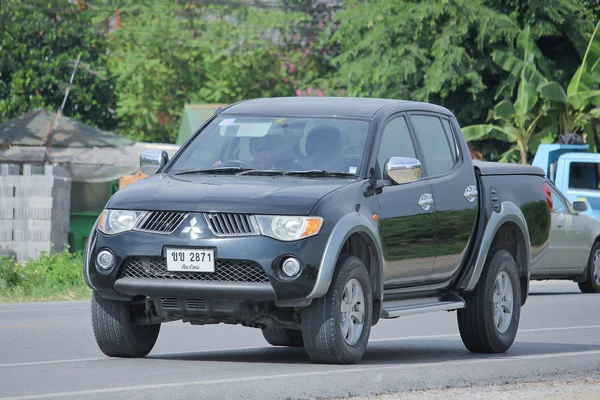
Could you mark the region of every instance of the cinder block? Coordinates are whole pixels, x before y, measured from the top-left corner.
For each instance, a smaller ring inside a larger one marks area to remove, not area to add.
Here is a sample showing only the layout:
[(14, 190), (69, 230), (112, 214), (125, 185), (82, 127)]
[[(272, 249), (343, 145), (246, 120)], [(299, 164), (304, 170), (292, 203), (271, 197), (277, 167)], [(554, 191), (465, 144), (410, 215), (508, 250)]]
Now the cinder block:
[(0, 220), (0, 247), (2, 247), (2, 243), (11, 242), (13, 239), (13, 221), (11, 220)]
[(14, 197), (15, 191), (15, 187), (13, 184), (9, 184), (5, 178), (1, 177), (0, 178), (0, 198), (10, 198)]
[(7, 164), (0, 164), (0, 176), (16, 175), (20, 175), (20, 166), (17, 164), (11, 164), (5, 163)]
[(0, 221), (5, 220), (12, 220), (14, 216), (14, 202), (15, 202), (14, 198), (8, 198), (0, 197)]

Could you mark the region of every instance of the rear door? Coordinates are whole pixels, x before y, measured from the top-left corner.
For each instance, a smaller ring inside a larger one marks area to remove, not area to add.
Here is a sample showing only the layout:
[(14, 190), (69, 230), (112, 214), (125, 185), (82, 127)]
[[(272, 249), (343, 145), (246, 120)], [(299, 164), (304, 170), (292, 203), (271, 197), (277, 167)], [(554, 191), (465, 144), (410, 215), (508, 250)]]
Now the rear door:
[(462, 154), (456, 136), (458, 132), (453, 122), (446, 116), (429, 113), (411, 113), (409, 117), (423, 157), (424, 171), (427, 180), (431, 183), (435, 205), (435, 222), (436, 254), (431, 279), (432, 283), (443, 282), (451, 279), (461, 266), (475, 225), (477, 209), (478, 205), (476, 179), (473, 167), (470, 163), (464, 161), (471, 154)]
[[(386, 272), (384, 282), (385, 288), (391, 288), (425, 283), (429, 278), (433, 267), (435, 252), (434, 223), (433, 214), (435, 210), (434, 206), (421, 200), (432, 197), (432, 190), (428, 179), (400, 185), (390, 185), (383, 187), (382, 192), (377, 195), (380, 209), (379, 225), (386, 268)], [(386, 122), (384, 126), (378, 150), (377, 163), (377, 172), (379, 179), (383, 179), (384, 163), (391, 157), (410, 157), (420, 159), (414, 143), (414, 139), (410, 133), (405, 115), (397, 114), (390, 117)]]

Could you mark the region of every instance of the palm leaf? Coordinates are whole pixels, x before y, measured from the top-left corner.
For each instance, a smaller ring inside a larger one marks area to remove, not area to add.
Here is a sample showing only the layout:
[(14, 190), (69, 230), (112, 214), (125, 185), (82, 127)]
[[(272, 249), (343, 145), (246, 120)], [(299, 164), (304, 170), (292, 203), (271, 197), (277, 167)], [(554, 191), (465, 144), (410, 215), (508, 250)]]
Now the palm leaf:
[(481, 124), (479, 125), (475, 125), (464, 127), (462, 129), (464, 137), (467, 142), (476, 140), (493, 138), (499, 140), (509, 142), (514, 142), (514, 138), (512, 134), (505, 128), (489, 124)]
[(581, 65), (576, 72), (570, 82), (567, 89), (567, 93), (570, 98), (577, 94), (591, 90), (600, 83), (600, 68), (597, 66), (600, 61), (600, 32), (599, 34), (600, 21), (596, 26), (589, 42)]
[(543, 143), (552, 143), (556, 137), (558, 132), (558, 123), (554, 123), (547, 126), (542, 130), (536, 134), (532, 135), (528, 145), (529, 150), (533, 153), (537, 152), (539, 145)]
[(567, 103), (569, 99), (568, 98), (564, 90), (561, 85), (556, 82), (552, 81), (542, 85), (538, 88), (542, 98), (563, 103)]
[(514, 106), (511, 102), (504, 100), (497, 104), (494, 108), (494, 118), (497, 119), (509, 119), (514, 116), (516, 112)]
[(499, 160), (499, 162), (508, 163), (520, 163), (520, 151), (515, 147), (513, 147), (503, 154)]
[(517, 98), (514, 105), (516, 111), (516, 115), (520, 116), (524, 116), (530, 112), (533, 108), (537, 102), (538, 98), (538, 94), (535, 86), (531, 83), (524, 79), (521, 79), (518, 90)]

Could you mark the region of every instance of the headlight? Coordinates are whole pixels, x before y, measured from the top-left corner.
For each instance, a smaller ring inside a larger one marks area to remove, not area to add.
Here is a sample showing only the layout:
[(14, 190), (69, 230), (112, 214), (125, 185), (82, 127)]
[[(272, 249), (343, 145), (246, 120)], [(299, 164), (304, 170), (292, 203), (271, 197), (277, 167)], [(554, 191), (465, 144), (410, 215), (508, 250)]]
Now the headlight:
[(257, 220), (263, 235), (284, 241), (292, 241), (311, 236), (316, 235), (319, 231), (322, 225), (323, 219), (319, 217), (285, 216), (257, 216)]
[(139, 219), (143, 215), (143, 211), (117, 210), (104, 210), (99, 217), (98, 228), (101, 232), (111, 235), (120, 233), (126, 231), (132, 230)]

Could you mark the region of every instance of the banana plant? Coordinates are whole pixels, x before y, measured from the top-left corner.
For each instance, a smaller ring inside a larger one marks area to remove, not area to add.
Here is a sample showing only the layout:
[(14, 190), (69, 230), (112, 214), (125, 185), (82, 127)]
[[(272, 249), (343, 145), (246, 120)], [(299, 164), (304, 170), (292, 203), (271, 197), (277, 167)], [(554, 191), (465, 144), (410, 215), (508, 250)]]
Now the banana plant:
[(504, 100), (498, 103), (490, 114), (495, 123), (468, 126), (463, 128), (463, 133), (467, 141), (493, 138), (514, 144), (501, 158), (501, 162), (513, 161), (516, 155), (522, 164), (527, 164), (528, 151), (531, 143), (538, 145), (556, 128), (556, 124), (550, 124), (540, 131), (536, 132), (539, 122), (545, 115), (543, 110), (539, 103), (540, 97), (535, 85), (527, 79), (526, 69), (520, 69), (521, 76), (518, 84), (517, 97), (514, 103)]
[[(582, 63), (570, 81), (566, 93), (561, 85), (552, 79), (546, 60), (530, 34), (529, 26), (523, 29), (517, 37), (516, 54), (499, 49), (493, 51), (492, 58), (495, 63), (510, 74), (511, 76), (499, 90), (502, 91), (514, 84), (519, 77), (524, 77), (529, 82), (534, 85), (543, 102), (542, 106), (546, 113), (557, 127), (560, 134), (582, 131), (592, 118), (600, 118), (600, 34), (599, 30), (600, 22), (598, 22), (588, 44)], [(551, 142), (552, 137), (548, 136), (545, 140)]]

